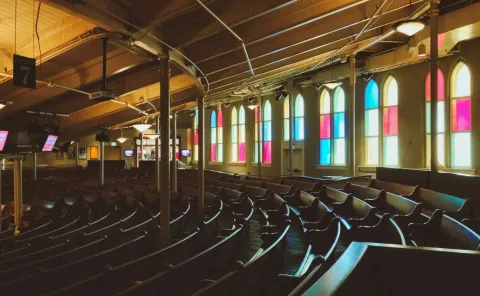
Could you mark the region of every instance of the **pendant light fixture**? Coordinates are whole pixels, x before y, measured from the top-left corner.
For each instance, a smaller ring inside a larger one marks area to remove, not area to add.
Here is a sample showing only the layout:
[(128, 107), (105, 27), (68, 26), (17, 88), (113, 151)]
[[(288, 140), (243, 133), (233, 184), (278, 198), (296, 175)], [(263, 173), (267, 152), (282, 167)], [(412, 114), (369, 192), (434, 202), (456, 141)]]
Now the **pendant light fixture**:
[(117, 140), (118, 142), (123, 143), (129, 139), (123, 137), (122, 133), (123, 129), (121, 129), (121, 134), (119, 138), (117, 138)]
[[(324, 86), (332, 90), (338, 86), (342, 84), (342, 82), (334, 79), (334, 68), (332, 65), (332, 72), (331, 70), (332, 75), (332, 79), (324, 82), (323, 83)], [(331, 64), (333, 64), (333, 57), (332, 60)]]
[[(393, 29), (398, 32), (408, 36), (412, 36), (424, 29), (426, 25), (425, 22), (418, 20), (405, 20), (397, 23), (393, 25)], [(413, 11), (411, 0), (410, 0), (410, 4), (409, 7), (412, 14)]]

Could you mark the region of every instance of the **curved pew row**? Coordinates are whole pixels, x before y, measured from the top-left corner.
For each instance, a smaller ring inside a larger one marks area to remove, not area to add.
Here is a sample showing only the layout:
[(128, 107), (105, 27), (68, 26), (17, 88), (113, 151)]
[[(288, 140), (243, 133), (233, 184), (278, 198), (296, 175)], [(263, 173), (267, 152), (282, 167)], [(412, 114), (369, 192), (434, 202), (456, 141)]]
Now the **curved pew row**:
[(310, 287), (300, 287), (288, 296), (306, 295), (304, 296), (355, 295), (478, 295), (478, 282), (476, 273), (472, 272), (480, 262), (480, 252), (445, 249), (409, 247), (405, 246), (364, 243), (352, 243), (341, 258), (318, 280)]

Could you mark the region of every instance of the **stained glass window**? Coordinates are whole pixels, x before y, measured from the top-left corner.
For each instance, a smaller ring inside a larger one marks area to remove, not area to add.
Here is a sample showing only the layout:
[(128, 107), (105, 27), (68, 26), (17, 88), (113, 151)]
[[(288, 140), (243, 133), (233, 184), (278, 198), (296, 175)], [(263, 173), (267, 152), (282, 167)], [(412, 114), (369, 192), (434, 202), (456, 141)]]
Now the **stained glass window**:
[[(445, 87), (444, 76), (441, 70), (439, 68), (438, 72), (438, 76), (437, 117), (437, 153), (438, 163), (445, 166)], [(431, 75), (429, 71), (426, 78), (425, 85), (426, 113), (426, 153), (427, 157), (426, 162), (427, 166), (430, 166), (431, 150), (431, 138), (430, 134), (431, 116)]]
[(217, 127), (217, 133), (218, 131), (217, 138), (217, 162), (222, 162), (223, 160), (223, 114), (221, 110), (218, 110)]
[(194, 130), (194, 156), (193, 160), (196, 161), (198, 161), (198, 109), (196, 109), (195, 112)]
[(242, 104), (238, 110), (240, 111), (237, 114), (237, 108), (233, 107), (231, 114), (231, 162), (245, 162), (245, 110)]
[[(254, 157), (253, 161), (258, 163), (258, 155), (262, 155), (262, 147), (261, 143), (262, 137), (262, 123), (261, 108), (259, 103), (259, 106), (254, 109), (254, 114), (255, 122), (254, 129), (255, 127), (254, 133), (255, 137), (254, 146)], [(259, 140), (260, 142), (260, 154), (258, 150), (259, 146)], [(259, 132), (260, 130), (260, 134), (259, 136)], [(262, 159), (259, 160), (262, 161)]]
[(365, 138), (366, 165), (379, 165), (379, 91), (378, 84), (374, 80), (370, 80), (367, 85), (365, 91), (365, 132), (366, 140)]
[(383, 161), (385, 166), (398, 166), (398, 85), (393, 76), (389, 76), (386, 80), (384, 85), (383, 92)]
[(335, 165), (346, 165), (346, 154), (345, 131), (345, 93), (341, 87), (338, 87), (335, 89), (333, 101), (334, 122), (333, 121), (334, 148), (333, 161)]
[(263, 162), (268, 164), (272, 162), (272, 144), (271, 146), (272, 140), (272, 114), (271, 105), (268, 99), (266, 101), (264, 106), (263, 119)]
[(284, 141), (288, 141), (289, 139), (289, 127), (290, 123), (289, 114), (289, 101), (288, 97), (286, 98), (285, 99), (283, 105), (283, 112), (284, 116), (283, 125), (283, 137)]
[(237, 162), (238, 160), (238, 125), (237, 108), (233, 106), (231, 113), (231, 161), (233, 162)]
[(298, 95), (295, 101), (295, 111), (294, 132), (294, 139), (299, 141), (304, 140), (304, 100), (302, 96)]
[(472, 165), (471, 152), (471, 80), (470, 71), (465, 63), (459, 62), (454, 68), (451, 79), (451, 120), (451, 167), (455, 168), (456, 167), (471, 168)]
[(213, 111), (211, 115), (211, 162), (223, 162), (223, 115), (221, 110), (217, 110), (219, 112)]
[(331, 117), (330, 102), (331, 100), (329, 92), (324, 88), (320, 96), (320, 165), (330, 165), (331, 163)]

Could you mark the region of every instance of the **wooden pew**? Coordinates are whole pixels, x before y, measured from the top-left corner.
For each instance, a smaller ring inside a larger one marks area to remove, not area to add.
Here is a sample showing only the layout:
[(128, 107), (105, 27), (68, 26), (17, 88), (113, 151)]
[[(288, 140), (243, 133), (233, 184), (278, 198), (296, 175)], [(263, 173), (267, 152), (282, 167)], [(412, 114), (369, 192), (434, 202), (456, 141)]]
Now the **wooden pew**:
[(414, 192), (417, 187), (416, 186), (412, 186), (395, 183), (388, 182), (375, 179), (372, 179), (369, 185), (369, 187), (371, 187), (380, 190), (384, 190), (388, 192), (407, 197), (411, 196)]
[(283, 198), (284, 197), (293, 194), (295, 189), (291, 186), (284, 185), (265, 182), (264, 182), (262, 186), (262, 188), (264, 188), (270, 190), (274, 192), (278, 195)]
[(291, 208), (294, 213), (300, 217), (304, 227), (307, 229), (325, 229), (331, 222), (334, 217), (333, 212), (324, 204), (320, 200), (309, 194), (301, 190), (297, 190), (294, 195), (288, 197), (287, 202)]
[(469, 199), (464, 199), (450, 195), (433, 191), (426, 189), (421, 188), (417, 188), (414, 193), (411, 197), (412, 200), (422, 203), (422, 208), (426, 214), (431, 215), (434, 210), (439, 209), (443, 211), (448, 215), (460, 221), (465, 218), (470, 218), (472, 214), (473, 210), (473, 202)]

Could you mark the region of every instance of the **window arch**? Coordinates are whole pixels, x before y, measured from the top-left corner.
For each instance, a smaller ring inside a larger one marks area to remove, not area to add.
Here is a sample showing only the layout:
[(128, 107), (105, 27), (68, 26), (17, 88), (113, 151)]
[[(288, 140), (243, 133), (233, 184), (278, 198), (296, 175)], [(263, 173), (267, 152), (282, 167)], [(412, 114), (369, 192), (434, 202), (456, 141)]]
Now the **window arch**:
[(221, 110), (217, 110), (219, 112), (213, 111), (211, 115), (211, 162), (223, 162), (223, 114)]
[[(255, 122), (254, 127), (255, 128), (254, 133), (255, 137), (254, 146), (254, 162), (258, 162), (259, 161), (258, 157), (260, 154), (260, 163), (262, 160), (262, 146), (263, 148), (262, 141), (263, 126), (262, 123), (262, 115), (260, 109), (261, 109), (260, 104), (254, 110), (254, 118)], [(260, 153), (258, 150), (259, 146), (260, 148)], [(259, 144), (259, 140), (260, 142), (260, 147)], [(259, 132), (260, 130), (260, 134), (259, 136)]]
[(283, 125), (283, 139), (284, 141), (288, 141), (290, 138), (289, 132), (290, 132), (289, 128), (290, 122), (290, 118), (289, 120), (290, 115), (289, 106), (289, 99), (290, 98), (286, 97), (283, 104), (283, 118), (284, 116)]
[(451, 82), (451, 155), (451, 167), (466, 167), (471, 168), (472, 164), (471, 149), (471, 79), (470, 70), (464, 62), (458, 62), (452, 73)]
[(325, 89), (323, 89), (320, 96), (320, 165), (331, 165), (331, 119), (330, 100), (331, 102), (330, 93)]
[(193, 159), (194, 161), (198, 161), (198, 109), (199, 108), (195, 109), (195, 113), (194, 128), (194, 152)]
[(294, 140), (298, 140), (299, 141), (304, 140), (304, 101), (303, 97), (299, 94), (296, 98), (295, 103), (295, 116), (294, 125), (295, 129), (294, 134)]
[(266, 163), (272, 163), (272, 144), (271, 146), (272, 140), (272, 114), (271, 105), (269, 101), (270, 100), (266, 100), (263, 111), (263, 130), (264, 128), (263, 137), (263, 162)]
[(365, 91), (365, 137), (366, 135), (365, 143), (365, 147), (366, 165), (379, 165), (379, 91), (378, 84), (374, 80), (370, 80), (367, 85)]
[[(438, 89), (437, 104), (437, 156), (439, 164), (445, 166), (445, 89), (444, 76), (442, 71), (438, 69), (438, 80), (437, 89)], [(430, 166), (431, 150), (431, 138), (430, 134), (431, 120), (431, 75), (430, 71), (427, 75), (425, 82), (426, 118), (426, 161), (427, 166)]]
[(239, 108), (239, 112), (237, 114), (237, 108), (233, 107), (231, 114), (231, 143), (232, 147), (231, 152), (231, 162), (245, 162), (245, 110), (242, 104)]
[(397, 82), (393, 76), (389, 76), (384, 83), (383, 92), (383, 164), (386, 166), (398, 166), (398, 86)]

